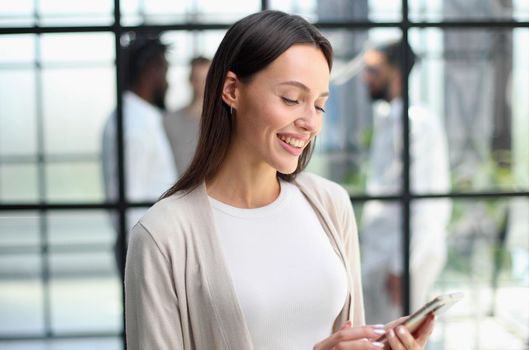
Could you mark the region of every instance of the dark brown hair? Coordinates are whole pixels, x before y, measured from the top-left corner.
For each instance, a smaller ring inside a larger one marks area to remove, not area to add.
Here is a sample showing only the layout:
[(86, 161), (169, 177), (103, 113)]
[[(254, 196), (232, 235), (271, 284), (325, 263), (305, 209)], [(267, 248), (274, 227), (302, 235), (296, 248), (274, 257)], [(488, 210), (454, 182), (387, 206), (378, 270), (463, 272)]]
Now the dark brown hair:
[(126, 89), (133, 89), (136, 85), (144, 76), (148, 67), (153, 65), (159, 67), (162, 63), (168, 48), (169, 47), (161, 42), (157, 33), (149, 33), (141, 34), (135, 33), (128, 36), (132, 37), (127, 46), (123, 46), (123, 61), (122, 65), (124, 85)]
[[(301, 17), (280, 12), (267, 10), (250, 15), (238, 21), (229, 28), (218, 48), (207, 75), (199, 139), (195, 155), (190, 165), (178, 182), (167, 191), (161, 198), (167, 197), (179, 191), (190, 191), (216, 174), (225, 158), (230, 145), (234, 124), (234, 119), (230, 112), (230, 108), (223, 102), (222, 94), (225, 78), (229, 71), (235, 73), (242, 82), (249, 82), (254, 74), (262, 70), (294, 44), (312, 44), (319, 48), (325, 56), (330, 71), (332, 64), (332, 48), (329, 42), (316, 28)], [(299, 159), (297, 169), (291, 174), (277, 174), (283, 179), (290, 181), (307, 166), (312, 153), (314, 140), (305, 149)]]

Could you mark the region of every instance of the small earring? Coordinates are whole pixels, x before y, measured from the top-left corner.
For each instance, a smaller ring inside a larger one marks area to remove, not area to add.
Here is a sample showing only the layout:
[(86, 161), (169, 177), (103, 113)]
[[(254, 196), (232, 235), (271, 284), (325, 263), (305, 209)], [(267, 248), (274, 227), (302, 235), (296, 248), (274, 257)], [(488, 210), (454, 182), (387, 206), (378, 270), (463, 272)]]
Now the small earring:
[(233, 107), (234, 106), (230, 105), (230, 115), (233, 115)]

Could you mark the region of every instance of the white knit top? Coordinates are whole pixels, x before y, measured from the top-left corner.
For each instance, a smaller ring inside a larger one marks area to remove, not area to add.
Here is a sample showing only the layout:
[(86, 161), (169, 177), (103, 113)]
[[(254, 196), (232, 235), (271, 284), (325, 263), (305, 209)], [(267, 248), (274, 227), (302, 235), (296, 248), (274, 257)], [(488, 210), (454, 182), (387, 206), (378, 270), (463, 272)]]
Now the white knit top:
[(334, 250), (314, 211), (299, 189), (290, 183), (282, 181), (280, 194), (274, 202), (264, 207), (253, 209), (243, 209), (229, 206), (210, 197), (215, 223), (225, 258), (243, 314), (246, 320), (255, 350), (281, 350), (312, 349), (315, 344), (331, 334), (334, 321), (342, 309), (346, 300), (347, 290), (346, 270)]

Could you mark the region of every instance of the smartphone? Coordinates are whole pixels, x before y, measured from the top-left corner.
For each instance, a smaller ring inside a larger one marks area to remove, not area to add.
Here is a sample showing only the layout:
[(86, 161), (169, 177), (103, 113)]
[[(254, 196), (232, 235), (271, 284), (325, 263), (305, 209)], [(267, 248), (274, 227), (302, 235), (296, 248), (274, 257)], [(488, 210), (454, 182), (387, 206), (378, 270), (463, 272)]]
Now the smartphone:
[[(428, 315), (432, 314), (439, 315), (445, 311), (457, 302), (463, 298), (463, 292), (456, 292), (438, 296), (426, 304), (418, 310), (409, 316), (402, 324), (412, 333), (419, 328), (420, 325), (424, 322)], [(381, 336), (383, 337), (377, 339), (378, 342), (386, 343), (386, 335)]]

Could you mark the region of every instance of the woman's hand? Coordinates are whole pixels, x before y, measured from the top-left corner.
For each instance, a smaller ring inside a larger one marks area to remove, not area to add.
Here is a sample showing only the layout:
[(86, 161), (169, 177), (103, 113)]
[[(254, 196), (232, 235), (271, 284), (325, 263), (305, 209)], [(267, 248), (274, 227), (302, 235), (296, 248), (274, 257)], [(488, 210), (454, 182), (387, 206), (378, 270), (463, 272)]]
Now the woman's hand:
[(381, 350), (384, 344), (374, 341), (385, 333), (384, 325), (370, 325), (359, 327), (351, 327), (350, 320), (347, 323), (343, 325), (341, 329), (322, 341), (315, 345), (313, 349), (316, 350)]
[(400, 325), (406, 318), (401, 318), (386, 325), (386, 335), (387, 341), (385, 349), (398, 350), (423, 350), (429, 338), (433, 331), (435, 321), (435, 317), (431, 313), (416, 331), (412, 335), (405, 326)]

